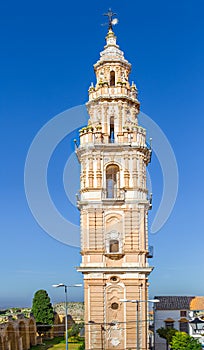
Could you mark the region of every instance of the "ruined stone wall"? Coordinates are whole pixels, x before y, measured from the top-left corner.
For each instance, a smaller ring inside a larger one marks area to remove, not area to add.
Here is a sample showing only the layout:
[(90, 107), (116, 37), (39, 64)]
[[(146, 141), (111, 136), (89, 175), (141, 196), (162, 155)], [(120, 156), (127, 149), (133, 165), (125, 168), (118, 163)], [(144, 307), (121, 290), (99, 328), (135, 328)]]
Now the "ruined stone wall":
[(35, 320), (32, 316), (27, 318), (22, 314), (18, 314), (15, 319), (11, 316), (8, 316), (3, 323), (0, 324), (0, 350), (9, 350), (7, 349), (16, 350), (29, 350), (31, 346), (35, 345), (37, 344), (36, 329), (36, 324)]

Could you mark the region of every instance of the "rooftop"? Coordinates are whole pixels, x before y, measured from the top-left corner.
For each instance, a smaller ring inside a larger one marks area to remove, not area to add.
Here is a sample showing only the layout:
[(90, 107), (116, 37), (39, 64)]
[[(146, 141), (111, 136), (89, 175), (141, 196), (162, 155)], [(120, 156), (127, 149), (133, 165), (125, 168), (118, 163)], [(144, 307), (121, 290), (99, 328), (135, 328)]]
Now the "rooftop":
[(190, 310), (194, 311), (197, 310), (204, 310), (204, 297), (202, 296), (197, 296), (193, 298), (190, 303)]
[(156, 299), (160, 300), (160, 302), (155, 304), (155, 309), (158, 310), (189, 310), (191, 301), (196, 297), (192, 296), (155, 296), (155, 300)]

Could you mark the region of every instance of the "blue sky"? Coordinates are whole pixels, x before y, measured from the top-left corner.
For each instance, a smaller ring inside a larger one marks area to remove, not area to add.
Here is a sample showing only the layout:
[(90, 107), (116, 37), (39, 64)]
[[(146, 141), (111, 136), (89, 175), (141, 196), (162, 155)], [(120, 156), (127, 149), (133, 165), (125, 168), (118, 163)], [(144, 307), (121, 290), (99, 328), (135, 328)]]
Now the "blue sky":
[[(0, 307), (11, 306), (30, 306), (35, 290), (42, 289), (47, 290), (53, 302), (63, 299), (63, 290), (55, 290), (50, 286), (54, 283), (63, 282), (69, 284), (80, 283), (83, 277), (74, 270), (80, 263), (79, 249), (67, 246), (52, 238), (41, 229), (34, 219), (27, 204), (24, 188), (24, 168), (26, 156), (32, 140), (43, 125), (59, 113), (74, 106), (84, 104), (88, 97), (87, 91), (91, 81), (95, 81), (92, 66), (99, 57), (99, 53), (103, 48), (107, 28), (100, 25), (106, 21), (102, 14), (110, 7), (118, 13), (119, 23), (115, 30), (121, 48), (132, 65), (131, 79), (137, 83), (142, 111), (152, 118), (161, 128), (171, 143), (177, 160), (179, 171), (179, 191), (174, 209), (168, 221), (158, 233), (150, 235), (149, 239), (154, 248), (154, 257), (150, 262), (155, 268), (150, 278), (150, 295), (178, 294), (183, 295), (203, 295), (204, 285), (202, 276), (203, 264), (203, 180), (204, 170), (202, 149), (203, 143), (204, 112), (203, 101), (204, 54), (203, 41), (203, 17), (204, 5), (202, 0), (185, 0), (167, 2), (155, 0), (133, 1), (81, 1), (69, 2), (62, 0), (57, 1), (9, 1), (0, 3), (0, 25), (1, 39), (0, 67), (1, 171), (1, 203), (0, 274), (1, 278), (0, 297)], [(79, 223), (79, 214), (76, 208), (70, 204), (63, 189), (62, 174), (68, 156), (73, 150), (73, 135), (69, 136), (59, 146), (54, 153), (49, 165), (48, 182), (53, 201), (61, 213), (69, 218), (70, 214), (75, 223)], [(153, 188), (153, 209), (150, 213), (150, 226), (157, 211), (161, 198), (163, 186), (161, 168), (154, 154), (149, 170)], [(79, 289), (69, 291), (69, 300), (83, 300), (83, 291)]]

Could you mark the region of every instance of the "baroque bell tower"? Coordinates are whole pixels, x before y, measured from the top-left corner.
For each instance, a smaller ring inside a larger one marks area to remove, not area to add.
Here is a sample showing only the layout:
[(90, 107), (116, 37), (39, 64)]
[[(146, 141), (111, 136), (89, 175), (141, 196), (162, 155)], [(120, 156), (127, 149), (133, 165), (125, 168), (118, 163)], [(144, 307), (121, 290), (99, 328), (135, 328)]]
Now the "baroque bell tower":
[(89, 100), (87, 104), (87, 108), (90, 118), (86, 127), (80, 130), (80, 144), (76, 151), (81, 167), (79, 208), (81, 220), (81, 248), (82, 262), (78, 269), (84, 276), (85, 328), (86, 350), (93, 349), (135, 349), (135, 344), (139, 345), (139, 349), (147, 350), (147, 302), (138, 303), (138, 311), (135, 304), (122, 302), (121, 299), (148, 300), (148, 276), (152, 270), (148, 263), (148, 212), (150, 205), (146, 183), (146, 169), (151, 157), (151, 151), (146, 143), (146, 134), (145, 129), (138, 125), (138, 116), (140, 108), (140, 104), (137, 98), (137, 89), (134, 83), (130, 84), (129, 79), (131, 64), (125, 59), (123, 54), (116, 42), (116, 38), (110, 22), (104, 49), (100, 54), (100, 58), (94, 66), (96, 77), (96, 84), (91, 84), (89, 91)]

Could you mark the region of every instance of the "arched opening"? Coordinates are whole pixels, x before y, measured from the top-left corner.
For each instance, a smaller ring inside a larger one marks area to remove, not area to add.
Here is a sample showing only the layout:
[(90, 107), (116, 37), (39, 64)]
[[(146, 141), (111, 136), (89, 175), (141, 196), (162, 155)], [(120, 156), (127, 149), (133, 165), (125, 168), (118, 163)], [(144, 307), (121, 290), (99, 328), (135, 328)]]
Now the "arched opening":
[(110, 86), (115, 86), (115, 71), (111, 71), (110, 74)]
[(2, 350), (6, 350), (8, 348), (8, 344), (6, 335), (5, 335), (3, 336), (2, 337)]
[(8, 341), (7, 345), (8, 345), (10, 350), (16, 350), (15, 337), (15, 332), (14, 327), (10, 324), (9, 326), (8, 324), (7, 331), (7, 337)]
[(30, 346), (36, 345), (36, 331), (35, 326), (33, 320), (30, 320), (29, 327), (29, 332), (30, 342)]
[(27, 349), (26, 338), (26, 331), (25, 324), (24, 322), (20, 322), (19, 325), (19, 335), (21, 339), (22, 343), (22, 350), (26, 350)]
[(112, 239), (111, 241), (110, 239), (109, 245), (110, 243), (109, 248), (109, 252), (111, 253), (115, 253), (119, 252), (119, 241), (116, 239)]
[(110, 120), (110, 130), (109, 141), (110, 143), (114, 143), (115, 138), (114, 133), (114, 117), (111, 117)]
[(116, 165), (109, 165), (106, 169), (106, 197), (109, 198), (116, 198), (118, 197), (119, 185), (119, 167)]
[(0, 350), (4, 350), (3, 338), (0, 336)]

